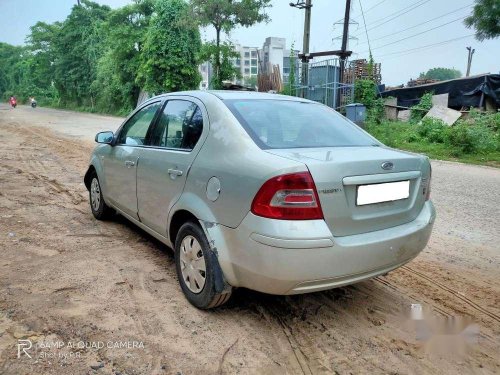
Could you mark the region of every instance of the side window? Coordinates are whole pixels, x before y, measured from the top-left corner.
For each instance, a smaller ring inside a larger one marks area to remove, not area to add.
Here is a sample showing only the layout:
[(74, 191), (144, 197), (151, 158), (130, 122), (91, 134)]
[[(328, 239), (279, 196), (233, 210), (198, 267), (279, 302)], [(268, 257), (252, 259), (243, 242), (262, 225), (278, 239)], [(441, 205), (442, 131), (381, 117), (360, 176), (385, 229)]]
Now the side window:
[(153, 135), (152, 145), (169, 148), (177, 148), (190, 150), (194, 148), (200, 137), (203, 129), (203, 116), (199, 107), (194, 103), (183, 100), (170, 100), (164, 108)]
[(161, 103), (154, 103), (143, 108), (132, 117), (128, 121), (123, 127), (118, 138), (118, 144), (133, 145), (144, 145), (146, 140), (146, 136), (150, 125)]

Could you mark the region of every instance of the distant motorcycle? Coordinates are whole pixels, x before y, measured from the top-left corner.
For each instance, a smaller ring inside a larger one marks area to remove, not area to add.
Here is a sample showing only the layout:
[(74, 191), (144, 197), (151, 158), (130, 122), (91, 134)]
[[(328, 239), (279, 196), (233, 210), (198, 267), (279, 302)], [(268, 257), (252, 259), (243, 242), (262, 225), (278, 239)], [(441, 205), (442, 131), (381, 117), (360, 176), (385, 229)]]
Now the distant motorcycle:
[(31, 107), (34, 108), (38, 107), (37, 106), (37, 103), (34, 99), (31, 103)]

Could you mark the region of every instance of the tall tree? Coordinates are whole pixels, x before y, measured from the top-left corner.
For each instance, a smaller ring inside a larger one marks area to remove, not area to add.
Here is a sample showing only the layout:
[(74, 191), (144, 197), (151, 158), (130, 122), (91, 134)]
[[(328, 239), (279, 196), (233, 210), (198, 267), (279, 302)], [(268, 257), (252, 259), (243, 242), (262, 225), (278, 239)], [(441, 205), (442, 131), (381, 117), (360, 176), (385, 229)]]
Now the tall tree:
[(433, 68), (428, 70), (426, 73), (422, 72), (419, 77), (420, 78), (433, 79), (442, 81), (452, 79), (460, 78), (463, 74), (458, 70), (453, 68), (449, 68), (437, 67), (438, 68)]
[(30, 33), (27, 37), (26, 41), (27, 48), (30, 53), (30, 70), (31, 81), (34, 87), (33, 91), (30, 95), (51, 99), (57, 96), (57, 92), (53, 86), (53, 81), (55, 72), (54, 68), (58, 57), (56, 49), (56, 42), (58, 39), (61, 28), (61, 23), (57, 22), (53, 24), (48, 24), (44, 22), (38, 22), (30, 28)]
[(142, 51), (147, 30), (154, 7), (154, 0), (134, 0), (133, 3), (111, 11), (107, 20), (103, 25), (103, 29), (106, 36), (105, 51), (98, 63), (96, 79), (92, 85), (97, 94), (98, 109), (108, 112), (117, 112), (126, 113), (135, 107), (140, 92), (140, 88), (136, 81), (140, 63), (140, 55)]
[(228, 33), (238, 26), (248, 27), (264, 21), (269, 21), (269, 17), (266, 12), (266, 9), (271, 6), (271, 0), (191, 0), (191, 8), (195, 18), (201, 26), (213, 26), (216, 31), (214, 69), (214, 80), (216, 88), (221, 87), (224, 78), (222, 68), (224, 47), (221, 43), (221, 32)]
[(218, 89), (222, 88), (222, 81), (227, 80), (231, 80), (234, 78), (241, 78), (241, 71), (233, 66), (233, 60), (240, 57), (239, 53), (235, 51), (234, 46), (229, 42), (224, 42), (217, 47), (215, 43), (207, 43), (203, 44), (199, 57), (202, 62), (208, 61), (214, 66), (219, 63), (219, 75), (212, 75), (210, 84), (210, 88)]
[(85, 105), (94, 108), (96, 93), (90, 86), (96, 77), (97, 69), (97, 63), (103, 53), (105, 37), (102, 26), (111, 10), (108, 6), (103, 6), (88, 0), (81, 0), (81, 6), (75, 5), (67, 19), (63, 22), (56, 44), (56, 53), (58, 57), (55, 63), (54, 81), (63, 101), (67, 103), (72, 103), (78, 106)]
[(485, 39), (492, 39), (500, 36), (500, 0), (476, 0), (476, 4), (471, 15), (464, 20), (465, 25), (469, 28), (474, 28), (476, 31), (476, 39), (481, 41)]
[(155, 13), (151, 19), (142, 53), (137, 82), (142, 85), (143, 89), (151, 93), (158, 93), (192, 89), (196, 89), (201, 79), (198, 69), (198, 57), (201, 46), (201, 40), (198, 26), (189, 21), (188, 5), (182, 0), (157, 0), (155, 7)]
[(19, 95), (17, 92), (20, 82), (22, 74), (19, 73), (19, 69), (22, 63), (24, 50), (23, 48), (0, 42), (0, 94), (5, 99), (12, 95)]

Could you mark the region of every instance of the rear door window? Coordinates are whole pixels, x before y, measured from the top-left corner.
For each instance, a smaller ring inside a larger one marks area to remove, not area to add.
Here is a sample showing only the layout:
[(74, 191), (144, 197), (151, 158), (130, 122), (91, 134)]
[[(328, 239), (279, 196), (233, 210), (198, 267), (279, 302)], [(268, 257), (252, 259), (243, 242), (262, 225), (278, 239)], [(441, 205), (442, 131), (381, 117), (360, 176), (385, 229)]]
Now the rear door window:
[(373, 138), (339, 114), (328, 107), (316, 103), (282, 100), (225, 100), (224, 102), (237, 118), (254, 141), (262, 148), (300, 148), (319, 147), (364, 146), (379, 144)]

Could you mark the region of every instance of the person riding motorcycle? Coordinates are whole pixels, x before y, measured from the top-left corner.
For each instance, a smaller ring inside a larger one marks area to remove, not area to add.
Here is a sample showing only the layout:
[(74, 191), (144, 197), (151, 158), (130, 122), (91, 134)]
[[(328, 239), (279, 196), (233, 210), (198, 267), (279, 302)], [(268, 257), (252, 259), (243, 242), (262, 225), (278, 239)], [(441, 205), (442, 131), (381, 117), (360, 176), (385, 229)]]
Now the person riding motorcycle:
[(17, 100), (15, 96), (11, 96), (9, 102), (12, 108), (15, 108), (17, 105)]
[(30, 97), (29, 99), (31, 107), (34, 108), (36, 108), (37, 104), (37, 103), (34, 97)]

